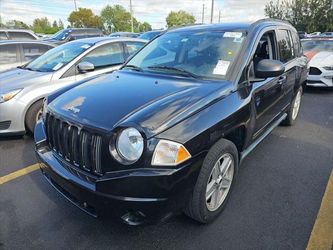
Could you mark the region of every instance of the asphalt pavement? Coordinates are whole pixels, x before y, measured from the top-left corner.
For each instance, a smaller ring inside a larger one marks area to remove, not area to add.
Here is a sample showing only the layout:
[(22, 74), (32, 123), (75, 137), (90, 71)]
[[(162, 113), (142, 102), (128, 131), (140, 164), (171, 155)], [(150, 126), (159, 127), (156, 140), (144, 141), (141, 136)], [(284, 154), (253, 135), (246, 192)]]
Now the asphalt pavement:
[[(207, 225), (201, 225), (192, 221), (182, 214), (165, 223), (132, 227), (110, 220), (104, 221), (90, 217), (67, 201), (50, 186), (38, 170), (12, 180), (0, 186), (0, 249), (305, 249), (316, 218), (333, 164), (333, 90), (310, 89), (304, 94), (298, 120), (293, 127), (278, 127), (246, 158), (241, 167), (236, 185), (225, 209), (217, 220)], [(33, 150), (34, 144), (30, 136), (22, 138), (7, 138), (0, 140), (0, 177), (36, 163)]]

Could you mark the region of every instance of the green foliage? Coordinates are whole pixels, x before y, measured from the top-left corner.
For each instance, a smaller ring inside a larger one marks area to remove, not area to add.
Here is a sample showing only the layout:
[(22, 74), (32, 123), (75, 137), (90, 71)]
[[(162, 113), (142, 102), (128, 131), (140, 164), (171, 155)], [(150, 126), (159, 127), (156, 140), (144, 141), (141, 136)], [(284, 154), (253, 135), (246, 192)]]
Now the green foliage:
[[(112, 6), (108, 5), (102, 9), (100, 17), (104, 30), (108, 32), (108, 33), (122, 31), (126, 31), (130, 32), (131, 30), (131, 15), (123, 6), (119, 5), (116, 5)], [(133, 24), (134, 32), (140, 32), (147, 31), (151, 30), (151, 26), (148, 22), (141, 23), (138, 21), (133, 17)]]
[(287, 21), (294, 25), (297, 30), (305, 31), (309, 33), (317, 31), (323, 32), (333, 30), (333, 5), (332, 0), (281, 0), (273, 1), (271, 0), (265, 7), (265, 15), (271, 18), (275, 18)]
[(96, 15), (94, 15), (91, 9), (84, 8), (80, 8), (78, 9), (80, 10), (71, 12), (68, 18), (68, 22), (69, 21), (71, 26), (73, 27), (80, 28), (96, 28), (100, 27), (101, 22), (100, 21), (100, 17)]
[(8, 28), (17, 28), (26, 29), (30, 29), (29, 25), (28, 25), (21, 21), (15, 20), (11, 20), (5, 23), (7, 24), (3, 25)]
[(58, 27), (56, 20), (55, 22), (54, 20), (52, 27), (47, 17), (43, 17), (45, 18), (38, 18), (34, 19), (32, 27), (32, 30), (36, 33), (49, 34), (53, 34), (60, 30), (62, 28)]
[(171, 27), (185, 25), (190, 24), (194, 24), (196, 20), (195, 21), (195, 17), (191, 14), (187, 12), (181, 10), (177, 12), (173, 11), (170, 12), (166, 19), (167, 25), (169, 28)]

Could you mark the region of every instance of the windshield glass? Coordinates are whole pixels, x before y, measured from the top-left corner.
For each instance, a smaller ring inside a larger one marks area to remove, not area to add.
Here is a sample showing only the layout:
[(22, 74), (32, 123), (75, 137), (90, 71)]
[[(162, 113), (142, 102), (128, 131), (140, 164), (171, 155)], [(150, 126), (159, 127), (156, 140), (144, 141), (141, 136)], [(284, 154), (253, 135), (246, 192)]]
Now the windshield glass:
[(52, 72), (57, 70), (61, 68), (71, 61), (92, 45), (92, 44), (76, 42), (74, 43), (66, 43), (48, 51), (44, 54), (34, 60), (26, 65), (25, 68), (29, 70), (45, 72)]
[(232, 64), (237, 57), (242, 46), (244, 38), (244, 33), (240, 32), (206, 31), (184, 31), (180, 32), (171, 32), (163, 35), (154, 40), (145, 47), (126, 64), (125, 69), (136, 69), (152, 71), (157, 71), (164, 74), (182, 74), (186, 73), (190, 76), (194, 76), (204, 78), (213, 78), (224, 79), (230, 69)]
[(304, 52), (315, 51), (321, 52), (322, 51), (326, 51), (333, 52), (333, 40), (302, 40), (302, 44)]
[(61, 41), (67, 38), (70, 33), (70, 31), (66, 29), (62, 30), (61, 30), (54, 34), (51, 38), (57, 40)]

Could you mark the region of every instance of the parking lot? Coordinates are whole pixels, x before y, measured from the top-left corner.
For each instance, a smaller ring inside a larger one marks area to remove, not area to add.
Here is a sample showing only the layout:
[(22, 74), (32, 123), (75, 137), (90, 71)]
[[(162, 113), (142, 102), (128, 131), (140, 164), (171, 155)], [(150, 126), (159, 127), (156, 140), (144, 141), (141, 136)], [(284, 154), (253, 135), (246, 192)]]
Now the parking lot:
[[(105, 248), (120, 249), (252, 249), (303, 249), (307, 246), (333, 166), (333, 91), (325, 89), (308, 89), (304, 95), (300, 115), (294, 127), (278, 127), (250, 154), (241, 167), (238, 180), (230, 200), (221, 216), (211, 224), (201, 226), (184, 216), (180, 215), (163, 224), (132, 227), (111, 220), (103, 221), (91, 217), (75, 207), (55, 191), (47, 182), (38, 170), (19, 176), (14, 175), (12, 179), (0, 185), (0, 249), (41, 249), (82, 248), (99, 249)], [(6, 176), (16, 171), (36, 163), (33, 139), (28, 136), (22, 138), (5, 138), (0, 141), (0, 176)]]

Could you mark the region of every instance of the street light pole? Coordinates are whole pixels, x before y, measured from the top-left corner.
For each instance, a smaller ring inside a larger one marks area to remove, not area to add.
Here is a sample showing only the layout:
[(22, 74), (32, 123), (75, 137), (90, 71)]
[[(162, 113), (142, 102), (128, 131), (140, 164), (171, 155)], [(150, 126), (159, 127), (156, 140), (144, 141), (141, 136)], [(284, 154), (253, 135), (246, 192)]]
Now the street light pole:
[(131, 32), (134, 32), (133, 15), (132, 2), (132, 0), (130, 0), (130, 7), (131, 21)]
[(211, 5), (211, 18), (210, 23), (213, 23), (213, 19), (214, 7), (214, 0), (212, 0)]
[(219, 20), (218, 18), (220, 24), (221, 20), (221, 10), (219, 10)]
[(202, 13), (202, 25), (204, 22), (204, 16), (205, 12), (204, 14), (205, 10), (205, 4), (203, 4)]
[(76, 0), (74, 0), (75, 10), (76, 11), (77, 11), (77, 7)]

